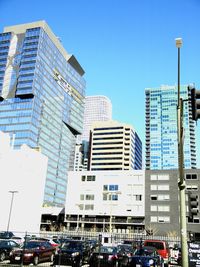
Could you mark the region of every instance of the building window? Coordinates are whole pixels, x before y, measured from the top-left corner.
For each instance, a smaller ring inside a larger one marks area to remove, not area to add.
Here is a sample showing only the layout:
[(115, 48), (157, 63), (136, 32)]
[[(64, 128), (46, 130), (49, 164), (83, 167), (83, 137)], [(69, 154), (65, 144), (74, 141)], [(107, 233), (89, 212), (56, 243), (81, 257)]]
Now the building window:
[(169, 189), (169, 185), (163, 185), (165, 184), (161, 185), (151, 185), (151, 189), (152, 191), (155, 190), (166, 191), (164, 190), (168, 191)]
[(150, 218), (150, 222), (154, 222), (155, 224), (155, 222), (160, 223), (170, 223), (170, 217), (168, 216), (151, 216)]
[(169, 212), (170, 211), (170, 207), (167, 205), (161, 205), (163, 206), (159, 205), (158, 206), (158, 211), (161, 212)]
[(87, 177), (87, 181), (95, 181), (95, 176), (93, 175), (88, 175)]
[(94, 200), (94, 195), (87, 195), (86, 193), (85, 199), (88, 200)]
[(150, 178), (150, 180), (157, 180), (157, 175), (151, 175)]
[(186, 174), (186, 180), (197, 180), (198, 178), (197, 174)]
[(150, 222), (157, 222), (157, 216), (151, 216), (150, 218)]
[(167, 194), (163, 194), (165, 195), (158, 195), (158, 200), (161, 201), (170, 200), (170, 196)]
[(197, 191), (198, 190), (198, 186), (196, 185), (188, 185), (187, 187), (186, 185), (186, 190), (191, 191)]
[(86, 176), (82, 176), (81, 179), (81, 181), (86, 181)]
[(161, 223), (169, 223), (170, 221), (170, 217), (168, 216), (158, 216), (158, 222)]
[(151, 205), (150, 210), (153, 212), (157, 211), (157, 206), (155, 205)]
[(84, 195), (82, 193), (80, 196), (80, 200), (84, 200)]
[(151, 200), (155, 201), (156, 199), (157, 201), (157, 195), (152, 195), (150, 196)]
[(90, 204), (86, 204), (88, 205), (85, 205), (85, 210), (94, 210), (94, 205)]
[(142, 195), (135, 195), (135, 200), (138, 201), (142, 201)]
[(151, 195), (150, 198), (152, 201), (157, 201), (155, 200), (163, 201), (170, 200), (170, 196), (167, 194), (163, 194), (165, 195), (158, 194), (160, 195)]
[(160, 181), (169, 180), (169, 175), (158, 175), (158, 180)]
[(108, 185), (103, 185), (103, 191), (108, 191)]

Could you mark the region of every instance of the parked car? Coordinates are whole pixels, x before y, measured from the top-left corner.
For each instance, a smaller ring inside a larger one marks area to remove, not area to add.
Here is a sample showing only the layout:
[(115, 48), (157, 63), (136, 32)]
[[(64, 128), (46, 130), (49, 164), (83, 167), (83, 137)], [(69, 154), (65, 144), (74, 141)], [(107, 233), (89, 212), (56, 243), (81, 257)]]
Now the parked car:
[(12, 250), (16, 249), (20, 248), (20, 245), (14, 241), (13, 240), (9, 240), (5, 239), (6, 240), (1, 239), (0, 242), (0, 262), (1, 262), (5, 260), (9, 259), (9, 256)]
[(54, 266), (57, 265), (69, 265), (75, 267), (82, 266), (83, 263), (87, 263), (89, 259), (91, 252), (90, 246), (87, 243), (87, 242), (79, 240), (67, 240), (63, 243), (62, 243), (58, 250), (58, 252), (55, 256), (53, 264)]
[(168, 265), (170, 262), (171, 261), (170, 256), (170, 251), (168, 243), (166, 241), (158, 240), (145, 240), (144, 242), (144, 246), (148, 246), (155, 247), (160, 255), (164, 260), (165, 265)]
[(9, 258), (10, 259), (10, 263), (18, 263), (29, 264), (34, 263), (32, 264), (36, 265), (41, 262), (46, 262), (50, 261), (53, 262), (54, 257), (56, 249), (54, 248), (56, 247), (52, 247), (50, 243), (45, 241), (41, 241), (33, 240), (34, 241), (29, 241), (26, 243), (25, 243), (23, 248), (15, 250), (12, 251)]
[(119, 244), (117, 247), (118, 251), (117, 256), (118, 254), (118, 259), (119, 265), (123, 267), (123, 266), (127, 266), (127, 265), (130, 260), (130, 258), (134, 255), (135, 251), (135, 250), (132, 245), (126, 244)]
[(4, 231), (0, 232), (0, 239), (9, 239), (13, 237), (14, 236), (13, 232), (7, 231)]
[(100, 246), (96, 247), (94, 251), (91, 255), (89, 262), (89, 266), (94, 267), (103, 267), (112, 266), (112, 267), (119, 266), (127, 266), (128, 260), (129, 262), (129, 257), (127, 252), (123, 246)]
[(134, 256), (131, 257), (127, 266), (132, 267), (163, 267), (164, 265), (164, 261), (162, 257), (159, 254), (155, 247), (144, 246), (135, 250)]

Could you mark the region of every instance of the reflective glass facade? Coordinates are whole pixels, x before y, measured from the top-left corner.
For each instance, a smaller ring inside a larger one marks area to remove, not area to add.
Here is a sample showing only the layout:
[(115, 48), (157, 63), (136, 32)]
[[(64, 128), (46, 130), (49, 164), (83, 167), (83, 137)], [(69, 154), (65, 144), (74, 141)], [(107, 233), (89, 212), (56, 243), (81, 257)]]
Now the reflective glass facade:
[[(177, 101), (178, 97), (177, 94), (178, 90), (176, 86), (163, 86), (159, 88), (149, 88), (145, 90), (146, 96), (146, 170), (177, 169), (178, 167), (178, 154), (177, 131)], [(191, 116), (191, 106), (189, 101), (187, 101), (190, 97), (190, 91), (184, 84), (181, 88), (181, 97), (184, 101), (184, 120), (183, 124), (184, 130), (184, 167), (189, 169), (192, 168), (196, 168), (196, 153), (195, 130), (195, 124)]]
[(15, 148), (19, 148), (22, 144), (26, 144), (33, 148), (39, 148), (48, 158), (48, 167), (44, 197), (44, 204), (63, 206), (65, 203), (67, 180), (67, 172), (73, 164), (76, 135), (82, 133), (83, 113), (84, 108), (83, 103), (85, 95), (85, 81), (83, 78), (84, 71), (83, 70), (73, 55), (68, 55), (48, 26), (45, 22), (37, 22), (35, 23), (7, 27), (0, 36), (0, 130), (9, 133), (13, 139)]

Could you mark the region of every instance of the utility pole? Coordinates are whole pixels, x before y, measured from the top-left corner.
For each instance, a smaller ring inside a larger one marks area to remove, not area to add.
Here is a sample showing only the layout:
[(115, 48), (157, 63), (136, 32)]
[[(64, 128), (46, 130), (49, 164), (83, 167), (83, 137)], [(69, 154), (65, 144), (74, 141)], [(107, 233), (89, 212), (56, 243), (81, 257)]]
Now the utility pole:
[(179, 190), (180, 212), (180, 227), (181, 243), (182, 263), (182, 267), (188, 267), (188, 251), (187, 236), (187, 232), (186, 211), (185, 190), (186, 184), (185, 186), (184, 169), (184, 163), (183, 144), (184, 140), (183, 115), (183, 100), (180, 96), (180, 49), (182, 45), (182, 40), (181, 38), (177, 38), (176, 40), (175, 38), (176, 44), (177, 49), (178, 47), (178, 95), (177, 116), (177, 122), (178, 144), (178, 163), (179, 169), (178, 167), (179, 173), (178, 186)]

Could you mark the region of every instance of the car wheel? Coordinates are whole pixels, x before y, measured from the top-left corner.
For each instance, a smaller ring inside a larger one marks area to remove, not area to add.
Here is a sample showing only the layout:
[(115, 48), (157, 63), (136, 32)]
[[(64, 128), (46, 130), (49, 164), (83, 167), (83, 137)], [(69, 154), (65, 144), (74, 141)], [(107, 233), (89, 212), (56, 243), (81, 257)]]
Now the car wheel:
[(5, 252), (1, 252), (0, 255), (0, 260), (1, 262), (5, 260), (6, 256)]
[(39, 261), (39, 257), (37, 256), (35, 256), (33, 260), (33, 264), (36, 265), (38, 265)]

